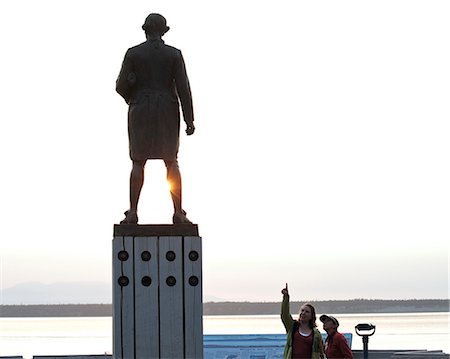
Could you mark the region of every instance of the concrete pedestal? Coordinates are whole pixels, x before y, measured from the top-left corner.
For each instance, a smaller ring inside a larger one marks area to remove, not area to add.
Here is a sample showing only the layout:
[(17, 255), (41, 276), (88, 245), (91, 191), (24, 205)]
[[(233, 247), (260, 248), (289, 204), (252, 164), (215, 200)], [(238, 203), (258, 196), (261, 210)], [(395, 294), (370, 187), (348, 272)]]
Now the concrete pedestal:
[(198, 231), (197, 225), (183, 224), (181, 225), (115, 225), (113, 244), (113, 355), (115, 359), (168, 358), (203, 358), (202, 295), (202, 246)]

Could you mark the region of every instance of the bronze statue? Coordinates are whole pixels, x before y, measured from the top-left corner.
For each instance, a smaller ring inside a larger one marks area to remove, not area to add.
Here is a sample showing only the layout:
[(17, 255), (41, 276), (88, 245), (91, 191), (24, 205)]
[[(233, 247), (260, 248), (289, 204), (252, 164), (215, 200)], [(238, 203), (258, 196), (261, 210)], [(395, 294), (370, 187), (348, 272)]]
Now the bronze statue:
[(167, 169), (167, 179), (170, 185), (170, 191), (174, 207), (173, 223), (191, 223), (186, 216), (186, 212), (182, 208), (182, 183), (177, 158), (179, 143), (180, 119), (179, 102), (180, 100), (184, 120), (187, 126), (186, 131), (187, 135), (192, 135), (195, 130), (191, 91), (182, 54), (180, 50), (165, 44), (161, 37), (169, 30), (165, 18), (159, 14), (152, 13), (146, 19), (142, 28), (145, 32), (146, 41), (129, 49), (126, 53), (119, 76), (116, 82), (116, 90), (125, 100), (129, 106), (128, 118), (129, 151), (132, 162), (132, 168), (130, 178), (130, 207), (125, 213), (125, 218), (120, 224), (138, 224), (137, 208), (140, 194), (144, 181), (144, 167), (148, 159), (163, 159)]

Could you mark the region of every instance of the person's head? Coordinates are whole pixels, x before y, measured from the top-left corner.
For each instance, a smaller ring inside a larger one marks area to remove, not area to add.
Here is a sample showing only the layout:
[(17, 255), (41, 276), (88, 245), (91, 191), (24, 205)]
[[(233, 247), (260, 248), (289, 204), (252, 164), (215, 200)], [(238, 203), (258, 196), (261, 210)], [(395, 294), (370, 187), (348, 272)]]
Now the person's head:
[(339, 325), (339, 323), (338, 321), (335, 317), (324, 314), (320, 316), (320, 320), (323, 324), (323, 328), (328, 334), (336, 332)]
[(305, 303), (300, 307), (299, 314), (299, 321), (304, 323), (308, 323), (309, 327), (312, 329), (316, 327), (316, 312), (314, 307), (309, 303)]
[(150, 13), (152, 14), (148, 15), (143, 25), (142, 24), (142, 29), (144, 30), (147, 37), (152, 36), (157, 36), (162, 37), (168, 30), (169, 32), (170, 27), (168, 27), (166, 23), (166, 19), (161, 15), (156, 13)]

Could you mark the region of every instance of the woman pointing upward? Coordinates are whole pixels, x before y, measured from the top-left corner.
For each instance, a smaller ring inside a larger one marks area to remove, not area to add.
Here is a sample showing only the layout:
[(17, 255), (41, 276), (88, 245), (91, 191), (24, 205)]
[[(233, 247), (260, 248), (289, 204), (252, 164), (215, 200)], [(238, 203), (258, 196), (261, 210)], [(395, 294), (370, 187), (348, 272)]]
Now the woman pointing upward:
[(322, 336), (318, 329), (317, 330), (315, 309), (311, 304), (307, 303), (303, 304), (300, 308), (298, 320), (294, 320), (290, 313), (289, 295), (287, 282), (286, 285), (282, 290), (283, 297), (281, 309), (281, 319), (287, 332), (286, 343), (283, 358), (286, 359), (324, 359), (324, 353)]

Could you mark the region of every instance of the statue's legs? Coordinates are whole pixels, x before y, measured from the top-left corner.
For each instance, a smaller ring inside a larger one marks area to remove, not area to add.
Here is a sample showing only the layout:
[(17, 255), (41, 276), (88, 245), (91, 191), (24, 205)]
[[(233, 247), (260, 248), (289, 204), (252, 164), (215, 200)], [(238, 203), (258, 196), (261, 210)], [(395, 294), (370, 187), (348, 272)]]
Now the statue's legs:
[(164, 160), (167, 170), (167, 179), (169, 183), (170, 187), (170, 192), (172, 199), (174, 207), (173, 223), (191, 223), (186, 216), (186, 212), (182, 208), (182, 186), (181, 175), (179, 169), (177, 160), (170, 161), (168, 160)]
[[(167, 179), (170, 185), (170, 192), (172, 199), (174, 208), (173, 223), (191, 223), (186, 216), (186, 212), (182, 208), (182, 182), (177, 160), (170, 161), (168, 160), (164, 160), (167, 170)], [(126, 218), (120, 222), (122, 224), (138, 224), (137, 208), (140, 195), (144, 181), (144, 171), (146, 160), (141, 161), (133, 161), (132, 171), (130, 177), (130, 209), (125, 212)]]
[(147, 160), (139, 161), (134, 161), (133, 159), (133, 163), (130, 178), (130, 209), (125, 212), (126, 217), (120, 224), (136, 224), (138, 221), (137, 212), (137, 208), (140, 195), (141, 191), (144, 181), (144, 168)]
[(146, 162), (146, 160), (142, 161), (133, 161), (132, 171), (130, 177), (130, 211), (137, 212), (137, 208), (140, 195), (141, 191), (144, 181), (144, 169)]

